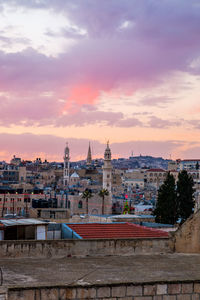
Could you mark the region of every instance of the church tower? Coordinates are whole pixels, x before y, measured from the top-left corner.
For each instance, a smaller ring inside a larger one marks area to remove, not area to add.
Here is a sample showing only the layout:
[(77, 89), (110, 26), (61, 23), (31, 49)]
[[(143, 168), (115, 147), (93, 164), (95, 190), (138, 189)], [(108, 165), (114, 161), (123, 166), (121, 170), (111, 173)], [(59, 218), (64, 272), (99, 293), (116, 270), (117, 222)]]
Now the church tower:
[(69, 150), (68, 143), (66, 143), (66, 146), (64, 152), (64, 165), (63, 180), (63, 184), (64, 186), (68, 186), (69, 182), (70, 172), (70, 161)]
[(88, 153), (86, 163), (87, 165), (91, 165), (92, 161), (91, 149), (90, 144), (89, 142), (89, 144)]
[(109, 192), (109, 193), (111, 197), (112, 189), (112, 172), (111, 155), (111, 151), (109, 147), (109, 142), (107, 142), (107, 146), (105, 150), (104, 157), (104, 164), (102, 168), (103, 168), (103, 189), (107, 189)]

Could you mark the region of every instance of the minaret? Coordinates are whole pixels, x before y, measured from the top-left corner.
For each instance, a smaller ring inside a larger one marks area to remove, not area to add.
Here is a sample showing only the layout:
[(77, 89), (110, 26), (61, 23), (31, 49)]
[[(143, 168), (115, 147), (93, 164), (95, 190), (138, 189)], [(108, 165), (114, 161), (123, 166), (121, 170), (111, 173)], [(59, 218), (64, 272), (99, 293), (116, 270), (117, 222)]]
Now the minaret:
[(109, 147), (109, 140), (107, 143), (107, 146), (105, 150), (104, 157), (104, 164), (102, 168), (103, 168), (103, 189), (108, 189), (110, 196), (112, 192), (112, 173), (111, 156), (111, 151)]
[(90, 144), (89, 142), (89, 144), (88, 153), (86, 163), (87, 165), (91, 165), (92, 161), (91, 149)]
[(112, 172), (111, 155), (111, 151), (109, 147), (109, 142), (108, 140), (104, 155), (104, 164), (102, 168), (103, 168), (103, 189), (104, 189), (108, 190), (109, 194), (110, 195), (106, 196), (104, 203), (104, 208), (103, 210), (105, 214), (111, 214), (112, 212)]
[(70, 173), (69, 175), (70, 167), (70, 163), (69, 150), (68, 143), (66, 143), (66, 145), (64, 153), (64, 167), (63, 180), (63, 184), (64, 186), (68, 186), (69, 182), (69, 177)]

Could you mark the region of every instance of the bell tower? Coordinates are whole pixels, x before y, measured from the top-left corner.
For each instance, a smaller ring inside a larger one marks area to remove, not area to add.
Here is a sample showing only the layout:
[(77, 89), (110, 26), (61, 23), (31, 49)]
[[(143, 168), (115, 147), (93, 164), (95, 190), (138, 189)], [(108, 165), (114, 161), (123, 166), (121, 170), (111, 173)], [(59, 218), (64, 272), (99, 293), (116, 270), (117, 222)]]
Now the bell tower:
[(92, 157), (90, 143), (89, 144), (88, 153), (86, 163), (89, 167), (90, 166), (92, 162)]
[(63, 156), (64, 162), (63, 178), (63, 184), (64, 186), (68, 186), (69, 182), (70, 170), (70, 161), (69, 150), (68, 143), (66, 143), (66, 146), (64, 152), (64, 158)]

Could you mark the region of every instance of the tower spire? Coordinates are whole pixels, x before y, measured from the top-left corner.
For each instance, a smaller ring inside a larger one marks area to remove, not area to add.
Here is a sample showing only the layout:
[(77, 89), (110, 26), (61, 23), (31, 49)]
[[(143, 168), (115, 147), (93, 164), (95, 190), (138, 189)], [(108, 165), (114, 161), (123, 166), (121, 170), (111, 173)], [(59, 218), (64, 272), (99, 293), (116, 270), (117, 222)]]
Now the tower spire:
[(70, 152), (68, 144), (68, 142), (66, 142), (66, 146), (64, 150), (64, 158), (63, 156), (64, 162), (63, 178), (63, 185), (66, 186), (69, 184), (70, 167), (70, 158), (69, 154)]
[(86, 161), (87, 165), (91, 165), (92, 161), (92, 157), (90, 143), (89, 141), (89, 146), (88, 150), (87, 159)]

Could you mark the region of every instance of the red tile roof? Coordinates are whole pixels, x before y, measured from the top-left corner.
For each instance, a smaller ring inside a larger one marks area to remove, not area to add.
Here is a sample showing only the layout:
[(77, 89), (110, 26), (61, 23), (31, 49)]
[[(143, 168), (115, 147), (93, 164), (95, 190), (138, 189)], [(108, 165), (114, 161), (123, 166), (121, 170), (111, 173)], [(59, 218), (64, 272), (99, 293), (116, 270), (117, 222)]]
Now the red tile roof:
[(112, 238), (159, 238), (168, 237), (168, 233), (164, 231), (150, 228), (130, 223), (87, 223), (85, 224), (65, 224), (68, 226), (80, 236), (84, 239), (96, 239), (103, 238), (103, 239), (107, 238), (111, 239)]
[(193, 162), (200, 161), (200, 159), (184, 159), (179, 161), (183, 162)]

